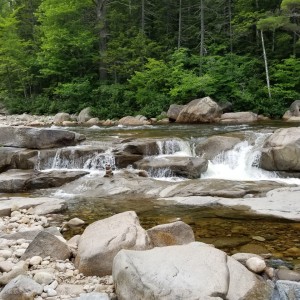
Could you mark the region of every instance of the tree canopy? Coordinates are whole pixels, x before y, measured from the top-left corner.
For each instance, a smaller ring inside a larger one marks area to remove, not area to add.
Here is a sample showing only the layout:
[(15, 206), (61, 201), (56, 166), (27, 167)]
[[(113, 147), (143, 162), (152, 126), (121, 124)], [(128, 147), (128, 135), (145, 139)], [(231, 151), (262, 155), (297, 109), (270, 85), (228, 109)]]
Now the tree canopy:
[(184, 104), (197, 97), (210, 96), (218, 102), (231, 102), (234, 110), (249, 110), (275, 117), (280, 116), (293, 101), (300, 98), (300, 41), (300, 0), (117, 0), (0, 0), (0, 99), (13, 113), (55, 113), (59, 111), (78, 112), (84, 107), (91, 106), (95, 115), (102, 118), (115, 118), (130, 114), (143, 114), (149, 117), (157, 116), (172, 103)]

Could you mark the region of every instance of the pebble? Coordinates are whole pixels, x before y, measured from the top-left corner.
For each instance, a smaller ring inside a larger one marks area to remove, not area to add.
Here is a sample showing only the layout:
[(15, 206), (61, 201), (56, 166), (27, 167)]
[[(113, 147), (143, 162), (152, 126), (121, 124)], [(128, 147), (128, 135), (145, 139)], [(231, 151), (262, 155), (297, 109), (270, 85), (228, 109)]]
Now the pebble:
[(264, 260), (257, 257), (251, 257), (246, 261), (246, 265), (248, 269), (255, 273), (260, 273), (266, 268), (266, 264)]
[(35, 266), (41, 264), (42, 260), (43, 260), (42, 257), (38, 256), (34, 256), (30, 258), (29, 263), (31, 265)]

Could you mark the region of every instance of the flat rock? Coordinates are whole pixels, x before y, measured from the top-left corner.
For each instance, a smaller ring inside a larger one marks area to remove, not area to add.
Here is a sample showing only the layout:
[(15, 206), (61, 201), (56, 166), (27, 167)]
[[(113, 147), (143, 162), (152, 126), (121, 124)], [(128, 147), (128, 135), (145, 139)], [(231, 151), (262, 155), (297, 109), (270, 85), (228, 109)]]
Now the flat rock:
[(72, 145), (76, 145), (78, 142), (78, 140), (82, 140), (85, 138), (82, 136), (79, 137), (75, 132), (57, 129), (42, 128), (26, 127), (20, 127), (2, 126), (0, 129), (0, 138), (2, 146), (9, 147), (23, 148), (34, 149), (41, 149), (59, 147)]
[(11, 212), (11, 208), (16, 207), (20, 209), (28, 209), (32, 207), (36, 207), (40, 205), (43, 205), (44, 210), (49, 204), (49, 207), (58, 205), (65, 209), (66, 205), (66, 201), (62, 199), (46, 197), (31, 198), (25, 197), (9, 197), (11, 198), (7, 198), (1, 199), (0, 204), (0, 216), (10, 216)]
[(64, 184), (77, 179), (89, 173), (85, 171), (70, 171), (54, 170), (46, 172), (41, 172), (34, 170), (20, 170), (12, 169), (0, 174), (0, 192), (7, 193), (13, 193), (26, 191), (36, 189), (58, 187)]

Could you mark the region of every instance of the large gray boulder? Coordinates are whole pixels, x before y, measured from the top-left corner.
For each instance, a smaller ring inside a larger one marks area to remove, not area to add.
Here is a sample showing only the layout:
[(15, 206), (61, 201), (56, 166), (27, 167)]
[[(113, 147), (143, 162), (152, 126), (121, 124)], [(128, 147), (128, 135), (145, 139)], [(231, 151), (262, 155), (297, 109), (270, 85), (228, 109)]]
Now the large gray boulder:
[(74, 132), (64, 130), (54, 129), (41, 128), (41, 129), (30, 127), (12, 127), (4, 126), (0, 128), (0, 137), (1, 145), (5, 147), (27, 148), (30, 149), (40, 149), (60, 147), (65, 146), (76, 145), (80, 141), (86, 138), (81, 135), (79, 135)]
[(211, 160), (221, 153), (232, 149), (233, 147), (241, 141), (240, 139), (235, 137), (221, 136), (212, 136), (197, 145), (195, 149), (196, 156), (200, 156), (206, 159)]
[(93, 223), (88, 226), (80, 237), (78, 248), (78, 253), (75, 260), (75, 264), (79, 270), (79, 271), (88, 276), (93, 275), (101, 276), (110, 275), (112, 271), (112, 265), (115, 255), (122, 249), (145, 250), (151, 248), (150, 239), (146, 231), (140, 226), (138, 218), (135, 212), (131, 211), (127, 211)]
[(220, 117), (222, 112), (220, 106), (214, 101), (209, 97), (204, 97), (206, 98), (196, 99), (187, 104), (180, 112), (176, 120), (177, 123), (206, 123), (215, 122)]
[(254, 122), (258, 120), (258, 115), (252, 112), (237, 112), (233, 113), (226, 113), (221, 115), (220, 122), (223, 123), (247, 123)]
[(154, 247), (160, 247), (174, 245), (179, 245), (188, 244), (195, 241), (194, 233), (191, 227), (187, 224), (181, 221), (177, 221), (172, 223), (166, 224), (158, 225), (147, 230), (149, 236)]
[(19, 275), (19, 276), (9, 282), (3, 289), (0, 294), (0, 299), (5, 300), (33, 300), (36, 295), (38, 295), (42, 294), (43, 290), (43, 286), (39, 284), (30, 278), (26, 276), (22, 275)]
[(50, 233), (46, 231), (40, 231), (36, 236), (29, 245), (25, 252), (22, 256), (21, 259), (25, 260), (34, 256), (39, 256), (43, 258), (49, 256), (54, 259), (63, 260), (67, 259), (71, 256), (71, 252), (66, 243), (60, 238), (55, 235)]
[(195, 178), (200, 178), (202, 173), (203, 173), (207, 170), (208, 164), (207, 160), (199, 157), (193, 157), (171, 156), (165, 157), (155, 157), (145, 158), (141, 160), (134, 163), (134, 167), (138, 169), (142, 169), (148, 172), (153, 176), (159, 176), (159, 174), (164, 174), (168, 176), (178, 176), (190, 178), (190, 179)]
[(223, 299), (234, 300), (243, 299), (258, 283), (258, 279), (242, 265), (233, 259), (228, 257), (225, 252), (219, 250), (202, 243), (195, 242), (187, 245), (163, 247), (156, 248), (146, 251), (136, 251), (122, 250), (116, 255), (113, 265), (113, 277), (116, 289), (116, 293), (119, 300), (152, 299), (163, 299), (167, 300), (180, 299)]
[(264, 169), (272, 171), (300, 172), (300, 128), (298, 127), (293, 128), (282, 128), (275, 131), (265, 142), (263, 146), (260, 161), (260, 167)]
[(77, 118), (78, 123), (84, 123), (91, 119), (93, 117), (91, 113), (91, 109), (92, 108), (88, 107), (80, 111), (80, 112)]
[(183, 105), (171, 104), (167, 112), (167, 117), (168, 115), (169, 120), (174, 121), (172, 122), (176, 121), (176, 120), (179, 115), (181, 111), (185, 106), (186, 105)]

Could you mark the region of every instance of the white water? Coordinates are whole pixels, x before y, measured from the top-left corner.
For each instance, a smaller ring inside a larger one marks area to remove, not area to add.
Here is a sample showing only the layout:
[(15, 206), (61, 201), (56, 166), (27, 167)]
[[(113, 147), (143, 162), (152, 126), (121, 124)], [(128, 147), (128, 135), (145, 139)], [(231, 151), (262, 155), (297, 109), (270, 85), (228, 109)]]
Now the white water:
[(267, 171), (259, 168), (259, 162), (261, 154), (261, 149), (264, 142), (268, 135), (263, 133), (252, 133), (256, 136), (253, 144), (248, 141), (244, 141), (239, 143), (231, 150), (221, 153), (208, 163), (208, 169), (200, 178), (209, 178), (233, 180), (253, 181), (258, 180), (268, 180), (279, 181), (291, 184), (300, 184), (300, 179), (292, 178), (281, 178), (274, 172)]
[(187, 141), (177, 139), (173, 139), (171, 140), (167, 140), (157, 141), (157, 143), (159, 150), (159, 156), (171, 156), (169, 155), (178, 156), (195, 156), (194, 147), (191, 147), (190, 143)]

